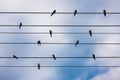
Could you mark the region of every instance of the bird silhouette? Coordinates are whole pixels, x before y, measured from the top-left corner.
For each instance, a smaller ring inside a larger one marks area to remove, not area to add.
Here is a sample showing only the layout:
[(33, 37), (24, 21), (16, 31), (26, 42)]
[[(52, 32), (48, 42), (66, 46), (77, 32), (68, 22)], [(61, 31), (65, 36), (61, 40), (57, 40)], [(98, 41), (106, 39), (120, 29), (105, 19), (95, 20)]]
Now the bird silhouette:
[(54, 54), (52, 54), (53, 59), (56, 60), (56, 58)]
[(18, 57), (14, 55), (13, 54), (13, 58), (18, 59)]
[(37, 41), (37, 44), (40, 45), (41, 45), (41, 41)]
[(51, 14), (52, 17), (56, 12), (56, 10), (54, 10)]
[(93, 59), (95, 60), (96, 58), (95, 59), (95, 54), (92, 54)]
[(75, 44), (76, 47), (79, 43), (79, 40), (77, 40)]
[(103, 13), (105, 17), (106, 15), (106, 10), (103, 10)]
[(52, 38), (52, 30), (49, 30), (50, 35)]
[(89, 32), (90, 36), (92, 36), (92, 31), (90, 29)]
[(38, 62), (38, 69), (40, 69), (40, 64)]
[(76, 16), (77, 12), (77, 10), (74, 11), (74, 16)]
[(20, 21), (19, 28), (20, 30), (22, 26), (22, 23)]

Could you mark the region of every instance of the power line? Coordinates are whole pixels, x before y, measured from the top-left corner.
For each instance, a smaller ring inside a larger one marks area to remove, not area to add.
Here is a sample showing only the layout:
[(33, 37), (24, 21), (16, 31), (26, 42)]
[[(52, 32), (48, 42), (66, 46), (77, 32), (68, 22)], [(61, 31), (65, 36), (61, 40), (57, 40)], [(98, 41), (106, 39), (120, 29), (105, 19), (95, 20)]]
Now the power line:
[[(51, 34), (48, 32), (0, 32), (0, 34)], [(52, 34), (89, 34), (89, 32), (52, 32)], [(92, 34), (111, 34), (109, 35), (114, 34), (120, 34), (118, 31), (118, 33), (112, 32), (92, 32)]]
[[(4, 12), (0, 12), (0, 14), (52, 14), (54, 12), (47, 12), (49, 11), (44, 12), (36, 11), (6, 11)], [(82, 12), (78, 12), (75, 14), (105, 14), (102, 12), (84, 12), (80, 11)], [(76, 12), (57, 12), (57, 11), (53, 14), (74, 14)], [(106, 14), (120, 14), (120, 12), (106, 12)]]
[[(17, 59), (53, 59), (53, 57), (17, 57)], [(94, 57), (55, 57), (58, 59), (83, 59), (81, 58), (85, 59), (83, 58), (88, 59), (86, 58), (90, 59)], [(113, 56), (109, 56), (97, 57), (97, 56), (94, 58), (103, 59), (107, 59), (105, 58), (110, 59), (114, 58), (112, 59), (116, 58), (114, 59), (119, 58), (120, 58), (120, 57), (116, 56), (117, 57)], [(0, 57), (0, 59), (13, 59), (15, 57)]]
[[(120, 27), (119, 23), (118, 25), (116, 24), (117, 25), (113, 24), (109, 25), (111, 24), (107, 25), (103, 24), (105, 25), (98, 24), (98, 25), (93, 24), (83, 25), (73, 25), (75, 24), (67, 25), (54, 25), (56, 24), (52, 25), (47, 24), (49, 25), (36, 25), (38, 24), (34, 25), (30, 24), (32, 25), (22, 25), (23, 28), (32, 27), (30, 28), (38, 27), (42, 28), (47, 27), (71, 27), (69, 28), (79, 27), (83, 28), (88, 27), (93, 27), (98, 28), (103, 27), (101, 28), (108, 27)], [(20, 25), (0, 25), (0, 27), (18, 27)]]
[[(23, 45), (27, 44), (25, 45), (32, 44), (33, 45), (34, 44), (43, 45), (41, 44), (46, 45), (75, 45), (77, 43), (54, 43), (44, 42), (39, 44), (36, 42), (0, 42), (0, 44), (8, 44), (6, 45), (11, 44), (25, 44)], [(79, 43), (76, 45), (120, 45), (119, 41), (117, 44), (117, 42), (115, 43), (85, 43), (81, 42), (83, 43)]]
[[(116, 67), (120, 68), (120, 66), (41, 66), (39, 67), (48, 68), (52, 68), (56, 67), (63, 68), (103, 68), (112, 67)], [(38, 66), (37, 66), (0, 66), (2, 69), (2, 67), (5, 68), (35, 68), (33, 67), (38, 68)]]

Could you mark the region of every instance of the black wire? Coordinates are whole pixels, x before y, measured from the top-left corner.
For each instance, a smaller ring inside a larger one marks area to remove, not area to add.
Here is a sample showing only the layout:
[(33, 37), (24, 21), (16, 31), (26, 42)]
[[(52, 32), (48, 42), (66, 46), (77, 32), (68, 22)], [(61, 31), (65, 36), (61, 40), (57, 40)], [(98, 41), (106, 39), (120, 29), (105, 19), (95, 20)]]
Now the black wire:
[[(17, 57), (17, 59), (52, 59), (54, 57)], [(77, 59), (86, 58), (84, 59), (89, 58), (94, 58), (92, 57), (55, 57), (58, 59), (72, 59), (70, 58), (75, 59)], [(94, 57), (97, 58), (102, 58), (100, 59), (105, 58), (120, 58), (120, 57), (115, 57), (113, 56), (109, 57), (105, 56), (107, 57)], [(15, 57), (0, 57), (0, 59), (13, 59)]]
[[(50, 14), (54, 12), (50, 11), (52, 12), (46, 12), (32, 11), (25, 11), (27, 12), (23, 11), (8, 11), (4, 12), (0, 12), (0, 14)], [(103, 14), (103, 12), (78, 12), (75, 14)], [(57, 12), (54, 14), (74, 14), (74, 10), (73, 12)], [(120, 12), (106, 12), (106, 14), (120, 14)]]
[[(36, 42), (37, 43), (33, 42), (0, 42), (0, 44), (27, 44), (25, 45), (30, 44), (35, 44), (42, 45), (40, 44), (46, 45), (75, 45), (77, 43), (51, 43), (45, 42), (47, 43), (42, 42), (44, 43), (39, 44)], [(76, 45), (120, 45), (119, 41), (117, 44), (117, 42), (115, 43), (80, 43)]]
[[(0, 34), (51, 34), (49, 32), (0, 32)], [(53, 32), (52, 34), (89, 34), (89, 32)], [(120, 34), (118, 31), (118, 33), (108, 32), (92, 32), (92, 34), (111, 34), (109, 35), (114, 34)]]
[[(72, 25), (74, 24), (68, 25), (36, 25), (38, 24), (34, 25), (30, 24), (32, 25), (22, 25), (22, 27), (32, 27), (30, 28), (34, 27), (32, 28), (37, 27), (42, 27), (40, 28), (49, 27), (72, 27), (70, 28), (79, 27), (83, 28), (88, 27), (93, 27), (97, 28), (102, 27), (120, 27), (119, 23), (118, 25), (112, 25), (114, 24), (109, 25), (111, 24), (107, 25), (99, 25), (101, 24), (95, 25), (90, 24), (88, 25)], [(20, 25), (0, 25), (0, 27), (18, 27)]]
[[(120, 68), (120, 66), (40, 66), (41, 67), (52, 68), (56, 67), (63, 68), (103, 68), (112, 67), (116, 67)], [(32, 67), (30, 68), (36, 67), (37, 69), (38, 66), (0, 66), (0, 67), (7, 68), (25, 68), (26, 67), (27, 68)]]

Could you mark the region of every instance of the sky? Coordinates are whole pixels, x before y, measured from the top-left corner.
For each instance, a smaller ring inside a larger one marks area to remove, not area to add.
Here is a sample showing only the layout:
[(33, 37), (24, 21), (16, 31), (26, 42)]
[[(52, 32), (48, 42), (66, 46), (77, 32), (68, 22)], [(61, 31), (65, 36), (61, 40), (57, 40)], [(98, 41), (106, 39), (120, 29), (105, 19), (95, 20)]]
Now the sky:
[[(0, 71), (0, 80), (119, 80), (120, 78), (119, 73), (120, 75), (120, 68), (44, 68), (42, 67), (39, 71), (36, 66), (36, 68), (2, 68), (1, 66)], [(53, 12), (51, 11), (56, 10), (59, 12), (71, 12), (75, 10), (86, 12), (102, 12), (104, 9), (109, 12), (120, 12), (120, 9), (119, 0), (0, 0), (0, 12), (9, 11), (39, 11), (43, 12), (46, 11)], [(119, 48), (120, 46), (112, 45), (111, 46), (105, 45), (107, 46), (99, 45), (89, 45), (82, 46), (84, 45), (79, 45), (76, 47), (73, 45), (42, 45), (40, 46), (36, 44), (37, 45), (0, 45), (0, 57), (6, 57), (14, 55), (19, 56), (33, 56), (50, 57), (53, 53), (56, 56), (90, 56), (94, 54), (97, 56), (120, 56), (119, 52)], [(54, 16), (50, 17), (50, 15), (46, 14), (28, 14), (30, 15), (24, 14), (0, 14), (0, 25), (17, 25), (21, 22), (26, 25), (28, 24), (31, 25), (38, 25), (36, 24), (42, 25), (46, 24), (51, 25), (57, 24), (61, 25), (68, 24), (82, 25), (93, 24), (119, 24), (120, 19), (120, 15), (109, 14), (105, 17), (101, 14), (86, 14), (88, 15), (82, 14), (74, 16), (72, 15), (74, 14), (55, 14)], [(119, 42), (120, 40), (119, 35), (99, 35), (93, 34), (92, 38), (87, 34), (80, 34), (72, 35), (68, 34), (64, 35), (62, 34), (58, 35), (54, 35), (54, 33), (52, 38), (48, 35), (47, 34), (43, 35), (22, 35), (0, 34), (0, 42), (36, 42), (39, 40), (42, 42), (66, 42), (64, 43), (76, 42), (77, 39), (81, 42), (86, 42), (95, 43), (102, 42), (100, 43), (113, 42)], [(21, 66), (28, 65), (37, 65), (39, 62), (41, 65), (50, 66), (59, 66), (57, 65), (64, 66), (72, 66), (70, 65), (79, 66), (109, 66), (113, 65), (120, 66), (119, 59), (96, 59), (95, 61), (92, 59), (57, 59), (56, 61), (53, 59), (0, 59), (0, 66), (7, 65)], [(120, 28), (114, 28), (116, 27), (108, 28), (57, 28), (53, 27), (43, 28), (34, 28), (36, 27), (27, 28), (23, 27), (20, 29), (16, 27), (4, 28), (0, 28), (0, 32), (4, 31), (7, 32), (7, 31), (14, 32), (49, 32), (47, 31), (51, 30), (54, 32), (89, 32), (87, 31), (91, 30), (94, 32), (119, 32)]]

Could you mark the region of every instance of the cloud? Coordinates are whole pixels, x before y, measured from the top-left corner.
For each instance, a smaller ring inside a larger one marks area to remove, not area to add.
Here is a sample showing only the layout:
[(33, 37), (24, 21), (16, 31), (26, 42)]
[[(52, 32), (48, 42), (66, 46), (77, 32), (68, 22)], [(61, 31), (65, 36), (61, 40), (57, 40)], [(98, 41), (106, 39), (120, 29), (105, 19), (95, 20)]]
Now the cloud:
[[(62, 0), (0, 0), (0, 9), (3, 11), (51, 11), (51, 12), (55, 9), (59, 11), (69, 11), (77, 9), (79, 9), (79, 11), (84, 10), (89, 10), (89, 11), (93, 10), (94, 6), (99, 11), (105, 9), (108, 11), (112, 11), (112, 10), (116, 11), (120, 9), (117, 8), (119, 5), (118, 0), (110, 0), (112, 1), (106, 0), (97, 1), (93, 0), (83, 0), (78, 0), (76, 1), (72, 0), (68, 1)], [(0, 23), (1, 24), (18, 24), (22, 21), (23, 24), (65, 24), (69, 23), (74, 24), (114, 24), (119, 24), (118, 16), (116, 17), (113, 15), (107, 15), (107, 18), (102, 15), (94, 15), (96, 16), (88, 15), (89, 16), (84, 15), (80, 15), (76, 17), (74, 17), (70, 15), (55, 15), (51, 18), (50, 15), (22, 15), (18, 14), (20, 15), (1, 15), (2, 19)], [(75, 49), (68, 49), (68, 46), (56, 46), (58, 45), (50, 46), (43, 46), (45, 45), (38, 46), (37, 44), (32, 46), (31, 45), (17, 46), (19, 45), (8, 46), (4, 46), (0, 51), (7, 54), (1, 54), (0, 56), (12, 56), (10, 55), (15, 54), (18, 56), (51, 56), (51, 54), (55, 54), (56, 56), (75, 55), (80, 55), (82, 54), (78, 52), (89, 52), (88, 49), (90, 47), (78, 47), (74, 50)], [(103, 36), (97, 35), (97, 36), (93, 34), (93, 37), (88, 39), (88, 37), (79, 36), (79, 35), (74, 37), (63, 35), (53, 35), (53, 39), (52, 37), (51, 39), (49, 35), (40, 35), (34, 36), (36, 35), (8, 35), (0, 38), (3, 41), (17, 41), (24, 42), (28, 41), (37, 42), (37, 40), (41, 40), (43, 42), (57, 42), (55, 41), (62, 42), (71, 42), (77, 39), (82, 39), (80, 40), (86, 41), (90, 40), (96, 42), (119, 42), (120, 39), (119, 39), (118, 35), (114, 36), (115, 37), (108, 35), (101, 35)], [(36, 68), (32, 68), (12, 69), (8, 70), (9, 72), (13, 71), (13, 73), (7, 73), (6, 69), (2, 69), (1, 75), (4, 71), (4, 74), (11, 75), (9, 76), (16, 74), (16, 76), (20, 76), (19, 80), (40, 80), (38, 79), (46, 80), (50, 79), (51, 80), (56, 80), (61, 79), (64, 77), (60, 77), (65, 74), (65, 77), (70, 72), (64, 73), (64, 70), (61, 74), (59, 70), (60, 69), (52, 68), (43, 68), (40, 70), (37, 69), (37, 66)], [(72, 64), (71, 60), (59, 60), (55, 61), (52, 59), (48, 60), (13, 60), (1, 61), (1, 65), (37, 65), (38, 62), (42, 65), (60, 65), (66, 63), (70, 63)], [(95, 53), (97, 57), (98, 56), (111, 56), (115, 55), (118, 56), (119, 48), (115, 46), (92, 46), (91, 48), (92, 50), (90, 54)], [(36, 31), (40, 32), (43, 31), (47, 32), (51, 29), (53, 32), (60, 31), (88, 31), (89, 29), (90, 28), (80, 29), (74, 29), (58, 28), (54, 28), (48, 27), (50, 28), (22, 28), (20, 31), (18, 28), (14, 29), (7, 29), (7, 32), (8, 31), (18, 31), (22, 32), (27, 31), (31, 31), (35, 32)], [(111, 68), (106, 72), (101, 74), (101, 73), (96, 76), (94, 76), (92, 80), (96, 80), (105, 79), (105, 80), (112, 79), (119, 79), (119, 69), (117, 68)], [(83, 64), (96, 65), (118, 65), (120, 61), (116, 60), (105, 60), (107, 61), (97, 59), (96, 61), (88, 61), (82, 62)], [(83, 73), (83, 72), (86, 74), (78, 76), (80, 74), (77, 74), (77, 78), (74, 79), (77, 80), (85, 80), (87, 79), (89, 70), (82, 71), (75, 70), (72, 74), (76, 71)], [(119, 32), (119, 29), (109, 28), (111, 29), (105, 28), (98, 29), (91, 28), (93, 32), (101, 31), (112, 31)], [(1, 29), (1, 32), (2, 31), (6, 30), (6, 29)], [(113, 4), (118, 5), (118, 6), (113, 6)], [(88, 54), (84, 54), (85, 56), (87, 55), (88, 57)], [(71, 78), (74, 75), (71, 75), (70, 80)], [(11, 80), (17, 79), (12, 76), (14, 79)], [(70, 53), (68, 54), (67, 49)], [(80, 62), (75, 61), (79, 64)], [(111, 75), (110, 78), (107, 76)], [(72, 63), (75, 64), (75, 62)], [(95, 6), (98, 5), (97, 7)]]
[(99, 74), (95, 77), (92, 79), (90, 80), (119, 80), (120, 78), (119, 73), (120, 75), (120, 69), (118, 68), (111, 68), (110, 70), (104, 73), (100, 74)]
[[(94, 52), (96, 55), (97, 56), (120, 56), (119, 53), (119, 46), (117, 45), (111, 45), (107, 46), (95, 46), (94, 48)], [(106, 72), (102, 73), (98, 73), (96, 77), (95, 75), (91, 80), (104, 80), (102, 79), (107, 80), (119, 80), (119, 78), (120, 78), (118, 74), (119, 74), (119, 68), (107, 68), (108, 70)], [(107, 43), (111, 42), (115, 43), (120, 42), (120, 40), (119, 35), (105, 35), (98, 37), (99, 38), (95, 41), (100, 42), (106, 43), (109, 42)], [(118, 66), (120, 65), (119, 63), (119, 59), (99, 59), (94, 63), (92, 64), (97, 65), (95, 64), (100, 65), (106, 66), (104, 65), (112, 66), (110, 65), (116, 66), (114, 65)], [(113, 2), (113, 0), (109, 1), (106, 0), (105, 3), (107, 4), (103, 5), (103, 8), (111, 12), (114, 11), (119, 11), (119, 9), (118, 0), (114, 0)], [(118, 19), (119, 21), (119, 16), (115, 15), (108, 15), (108, 18), (103, 20), (103, 22), (101, 18), (100, 22), (101, 21), (100, 23), (111, 24), (119, 24)], [(106, 32), (119, 32), (119, 28), (107, 28), (103, 30)], [(96, 17), (96, 21), (94, 22), (99, 23), (99, 20), (97, 20), (99, 18), (97, 18)], [(98, 69), (101, 71), (102, 71), (102, 69)], [(116, 6), (111, 6), (114, 5)]]
[[(3, 11), (51, 11), (51, 12), (55, 9), (57, 9), (59, 11), (66, 11), (71, 9), (72, 7), (72, 3), (62, 0), (61, 1), (57, 0), (58, 1), (54, 0), (0, 0), (1, 3), (0, 8)], [(15, 68), (10, 69), (2, 69), (1, 74), (4, 72), (4, 74), (3, 75), (7, 74), (9, 77), (7, 78), (1, 75), (0, 74), (1, 79), (7, 80), (10, 79), (10, 76), (12, 77), (11, 80), (15, 80), (19, 75), (19, 79), (17, 80), (39, 80), (39, 79), (43, 80), (47, 80), (49, 79), (54, 80), (58, 80), (60, 77), (59, 69), (53, 68), (41, 68), (41, 70), (38, 70), (37, 67), (36, 68), (32, 68), (28, 69), (24, 68), (14, 69)], [(57, 45), (51, 46), (43, 46), (45, 45), (38, 46), (37, 44), (32, 46), (30, 45), (10, 45), (6, 46), (5, 44), (4, 48), (1, 48), (1, 52), (2, 50), (4, 51), (2, 52), (6, 54), (1, 54), (1, 56), (12, 56), (13, 54), (17, 56), (50, 56), (53, 54), (58, 55), (62, 55), (62, 51), (63, 51), (68, 47), (56, 46)], [(23, 15), (19, 14), (17, 15), (0, 15), (1, 16), (3, 17), (1, 24), (19, 24), (19, 22), (22, 22), (24, 24), (63, 24), (67, 21), (67, 17), (60, 15), (61, 16), (55, 15), (52, 17), (49, 16), (51, 15)], [(55, 41), (62, 42), (70, 42), (69, 38), (67, 36), (61, 35), (53, 35), (53, 39), (52, 37), (51, 39), (49, 35), (7, 35), (8, 36), (6, 39), (5, 35), (4, 36), (4, 40), (1, 36), (2, 41), (11, 42), (32, 42), (36, 42), (39, 40), (41, 40), (43, 42), (57, 42)], [(40, 63), (42, 65), (58, 65), (64, 63), (61, 61), (55, 61), (51, 59), (51, 60), (29, 60), (23, 60), (17, 59), (19, 60), (8, 59), (10, 60), (2, 61), (1, 65), (37, 65), (37, 63)], [(47, 32), (50, 30), (54, 31), (52, 32), (59, 31), (66, 31), (65, 29), (61, 28), (50, 28), (52, 27), (46, 28), (26, 28), (22, 27), (21, 31), (17, 28), (10, 28), (6, 30), (6, 29), (1, 30), (1, 31), (26, 32), (26, 31), (31, 32), (29, 31), (36, 32), (34, 31), (41, 32), (43, 31)], [(12, 73), (7, 73), (10, 72), (11, 72), (12, 70)], [(8, 72), (6, 71), (8, 70)], [(13, 76), (14, 75), (16, 76)]]
[[(86, 74), (88, 74), (87, 78), (85, 80), (91, 79), (92, 80), (118, 80), (119, 78), (119, 68), (96, 68), (86, 71)], [(91, 46), (92, 48), (91, 47), (91, 52), (89, 52), (87, 53), (93, 54), (93, 53), (97, 56), (120, 56), (119, 53), (119, 46), (117, 45), (111, 45), (107, 46), (109, 45), (104, 46), (97, 45), (95, 46)], [(119, 24), (119, 15), (114, 15), (110, 14), (112, 15), (108, 15), (105, 17), (102, 15), (95, 15), (91, 17), (93, 18), (89, 19), (87, 20), (89, 20), (88, 24), (99, 24), (97, 25), (102, 24)], [(112, 11), (116, 12), (120, 11), (119, 6), (118, 0), (114, 0), (108, 1), (110, 0), (101, 0), (101, 2), (104, 2), (98, 7), (99, 6), (95, 6), (99, 9), (96, 11), (103, 11), (101, 10), (105, 9), (109, 12), (113, 12)], [(94, 35), (93, 33), (93, 37), (90, 39), (91, 41), (94, 40), (94, 42), (99, 43), (99, 42), (103, 43), (120, 42), (120, 40), (119, 35)], [(116, 65), (118, 66), (120, 65), (119, 60), (120, 59), (96, 59), (96, 61), (91, 61), (93, 60), (86, 61), (86, 65), (93, 65), (91, 66), (96, 65), (100, 66), (104, 65), (103, 66), (107, 65), (109, 66), (114, 65), (112, 66)], [(120, 31), (120, 29), (118, 28), (112, 27), (114, 28), (92, 28), (90, 29), (94, 32), (116, 32), (116, 33)], [(80, 77), (82, 76), (78, 77), (78, 80), (82, 78)], [(93, 75), (92, 73), (93, 73), (95, 72), (97, 73)], [(87, 56), (89, 56), (88, 54)]]

